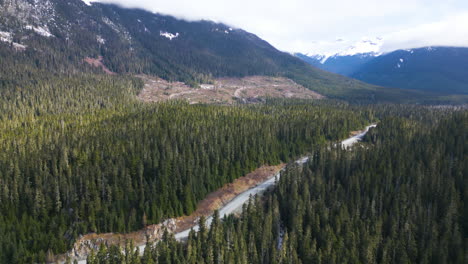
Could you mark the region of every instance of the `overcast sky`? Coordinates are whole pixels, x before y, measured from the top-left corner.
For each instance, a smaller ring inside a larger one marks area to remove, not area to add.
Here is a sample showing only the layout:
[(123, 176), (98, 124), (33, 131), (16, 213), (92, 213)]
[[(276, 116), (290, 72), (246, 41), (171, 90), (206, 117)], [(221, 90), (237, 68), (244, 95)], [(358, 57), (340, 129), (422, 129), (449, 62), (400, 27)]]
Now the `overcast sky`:
[(122, 0), (97, 0), (100, 2), (117, 3), (127, 7), (139, 7), (155, 12), (171, 15), (189, 20), (207, 19), (225, 23), (254, 33), (272, 44), (282, 51), (310, 53), (319, 52), (323, 53), (337, 51), (365, 38), (381, 37), (384, 43), (380, 51), (388, 51), (429, 46), (463, 46), (468, 47), (468, 0), (303, 0)]

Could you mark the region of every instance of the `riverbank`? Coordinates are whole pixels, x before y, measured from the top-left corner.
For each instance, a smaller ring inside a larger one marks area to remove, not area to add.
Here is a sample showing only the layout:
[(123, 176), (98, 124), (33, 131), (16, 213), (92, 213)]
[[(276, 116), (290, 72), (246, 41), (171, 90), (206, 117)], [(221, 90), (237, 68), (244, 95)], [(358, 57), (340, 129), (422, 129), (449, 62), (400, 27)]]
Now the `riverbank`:
[(355, 144), (356, 143), (362, 140), (369, 130), (369, 129), (377, 126), (377, 124), (372, 124), (368, 126), (363, 130), (359, 131), (355, 131), (351, 132), (351, 137), (341, 142), (341, 146), (344, 148), (348, 148)]
[(207, 197), (198, 203), (196, 211), (189, 215), (176, 218), (171, 218), (166, 220), (162, 223), (149, 225), (140, 230), (124, 234), (116, 233), (103, 233), (99, 234), (93, 233), (87, 234), (79, 238), (74, 244), (72, 250), (67, 254), (58, 255), (56, 259), (57, 263), (64, 262), (68, 255), (73, 259), (82, 260), (78, 263), (85, 263), (86, 256), (93, 250), (97, 251), (101, 244), (124, 246), (126, 240), (131, 240), (143, 251), (147, 238), (151, 241), (156, 241), (162, 238), (165, 229), (172, 233), (178, 234), (195, 226), (201, 216), (210, 217), (214, 211), (223, 208), (241, 194), (273, 177), (287, 165), (283, 163), (282, 164), (271, 166), (263, 166), (244, 176), (239, 178), (215, 191), (207, 195)]
[[(274, 166), (263, 166), (248, 174), (226, 185), (209, 195), (197, 205), (197, 210), (189, 216), (185, 216), (169, 219), (160, 224), (150, 225), (141, 230), (125, 234), (108, 233), (102, 234), (88, 234), (77, 240), (69, 254), (73, 259), (80, 259), (79, 264), (84, 264), (87, 255), (93, 250), (97, 251), (102, 243), (108, 245), (119, 245), (124, 246), (126, 240), (133, 240), (135, 245), (139, 246), (140, 252), (143, 252), (147, 239), (154, 241), (161, 239), (165, 229), (175, 234), (176, 239), (183, 240), (188, 237), (190, 230), (198, 230), (197, 222), (200, 216), (207, 217), (206, 225), (211, 223), (211, 215), (215, 210), (219, 210), (220, 217), (231, 214), (239, 210), (248, 200), (251, 195), (261, 194), (274, 185), (277, 179), (281, 176), (281, 171), (286, 167), (286, 163)], [(376, 126), (376, 124), (368, 125), (364, 130), (352, 132), (351, 137), (340, 142), (343, 148), (348, 148), (360, 141), (371, 128)], [(308, 156), (304, 156), (293, 162), (297, 164), (302, 164), (308, 161)], [(58, 262), (63, 262), (67, 255), (61, 255)]]

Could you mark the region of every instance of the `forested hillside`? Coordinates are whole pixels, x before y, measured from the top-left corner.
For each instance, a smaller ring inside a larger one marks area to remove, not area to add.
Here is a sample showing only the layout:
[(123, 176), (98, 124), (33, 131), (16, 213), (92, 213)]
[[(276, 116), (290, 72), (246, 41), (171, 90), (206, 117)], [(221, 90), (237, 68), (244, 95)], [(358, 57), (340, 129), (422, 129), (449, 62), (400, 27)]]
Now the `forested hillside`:
[(79, 235), (91, 232), (126, 232), (139, 229), (147, 224), (158, 223), (167, 218), (191, 213), (198, 202), (208, 193), (264, 164), (276, 164), (310, 151), (327, 141), (345, 137), (349, 131), (362, 127), (372, 119), (372, 111), (353, 111), (354, 107), (338, 103), (334, 106), (310, 101), (270, 101), (265, 105), (243, 105), (232, 107), (200, 105), (191, 105), (181, 102), (147, 105), (136, 101), (135, 94), (141, 87), (140, 81), (132, 78), (85, 74), (59, 78), (44, 73), (42, 78), (21, 78), (4, 81), (0, 90), (0, 149), (0, 263), (20, 263), (43, 262), (54, 254), (66, 252)]
[(288, 78), (305, 87), (328, 97), (363, 102), (380, 102), (422, 100), (421, 95), (396, 89), (386, 89), (349, 78), (320, 70), (287, 53), (279, 51), (268, 43), (251, 33), (223, 24), (206, 21), (189, 22), (171, 17), (136, 9), (126, 9), (114, 5), (94, 3), (89, 7), (80, 0), (0, 0), (0, 53), (2, 57), (0, 67), (15, 72), (22, 71), (21, 64), (25, 63), (31, 67), (63, 74), (82, 72), (103, 72), (98, 68), (94, 69), (83, 61), (87, 58), (96, 59), (102, 56), (102, 62), (110, 71), (120, 74), (147, 74), (157, 76), (170, 81), (182, 81), (195, 87), (201, 83), (208, 83), (217, 77), (240, 77), (256, 75), (279, 76)]
[(353, 73), (347, 76), (378, 85), (408, 89), (413, 89), (444, 94), (455, 94), (468, 95), (468, 48), (456, 47), (428, 47), (409, 50), (399, 50), (380, 56), (356, 69)]
[(309, 56), (298, 53), (295, 55), (304, 61), (314, 66), (327, 71), (340, 74), (369, 83), (386, 87), (397, 87), (403, 89), (408, 89), (422, 91), (426, 94), (441, 94), (445, 95), (454, 94), (464, 99), (460, 102), (468, 102), (468, 70), (468, 49), (463, 47), (425, 47), (405, 50), (397, 50), (383, 54), (370, 53), (366, 53), (351, 55), (343, 55), (337, 54), (330, 57), (324, 57), (319, 55), (313, 56)]
[[(383, 111), (393, 116), (383, 117), (377, 128), (370, 131), (362, 148), (358, 146), (351, 151), (346, 151), (339, 148), (321, 148), (314, 151), (311, 160), (303, 166), (290, 169), (280, 179), (277, 188), (262, 198), (253, 198), (239, 218), (233, 217), (221, 219), (216, 215), (210, 227), (201, 228), (199, 233), (192, 233), (186, 243), (178, 243), (168, 233), (162, 243), (148, 244), (142, 257), (136, 256), (130, 244), (122, 251), (116, 247), (103, 247), (88, 258), (88, 263), (101, 263), (106, 260), (129, 263), (466, 263), (468, 227), (466, 202), (467, 194), (467, 132), (468, 116), (466, 110), (453, 112), (416, 108), (404, 110), (395, 108), (390, 111)], [(203, 227), (204, 219), (200, 219), (200, 223)]]

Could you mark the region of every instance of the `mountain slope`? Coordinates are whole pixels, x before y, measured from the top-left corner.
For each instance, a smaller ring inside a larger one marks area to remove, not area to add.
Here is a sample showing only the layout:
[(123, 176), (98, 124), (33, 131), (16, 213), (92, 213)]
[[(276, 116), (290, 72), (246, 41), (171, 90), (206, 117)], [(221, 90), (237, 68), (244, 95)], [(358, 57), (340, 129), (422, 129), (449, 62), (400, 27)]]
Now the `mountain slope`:
[[(377, 101), (396, 100), (409, 97), (397, 89), (391, 91), (314, 68), (294, 56), (277, 50), (267, 42), (250, 33), (240, 29), (234, 29), (226, 25), (207, 21), (190, 22), (137, 9), (127, 9), (112, 5), (94, 3), (90, 6), (79, 0), (0, 0), (0, 29), (1, 35), (0, 48), (2, 69), (14, 68), (19, 66), (34, 69), (42, 69), (52, 73), (67, 74), (84, 71), (101, 72), (84, 64), (83, 59), (103, 57), (102, 62), (110, 71), (122, 74), (138, 74), (143, 73), (157, 76), (170, 81), (179, 80), (193, 86), (205, 82), (210, 82), (216, 77), (240, 77), (256, 75), (283, 76), (292, 79), (297, 83), (328, 97), (352, 100)], [(12, 73), (5, 73), (5, 79)]]
[(326, 71), (335, 73), (346, 76), (350, 76), (358, 69), (362, 66), (371, 61), (375, 58), (376, 54), (370, 53), (359, 54), (353, 55), (336, 55), (329, 57), (325, 57), (321, 55), (309, 56), (299, 53), (297, 53), (294, 55), (315, 67), (322, 69)]
[(367, 82), (385, 86), (420, 90), (448, 94), (468, 94), (468, 48), (435, 47), (433, 48), (424, 48), (409, 50), (400, 50), (378, 57), (362, 66), (350, 76)]
[(338, 54), (328, 57), (321, 55), (314, 55), (294, 54), (298, 57), (310, 64), (321, 69), (361, 80), (368, 83), (388, 87), (417, 90), (441, 94), (468, 94), (468, 48), (448, 47), (429, 47), (409, 50), (399, 50), (381, 55), (374, 53), (367, 53), (351, 55), (342, 55)]

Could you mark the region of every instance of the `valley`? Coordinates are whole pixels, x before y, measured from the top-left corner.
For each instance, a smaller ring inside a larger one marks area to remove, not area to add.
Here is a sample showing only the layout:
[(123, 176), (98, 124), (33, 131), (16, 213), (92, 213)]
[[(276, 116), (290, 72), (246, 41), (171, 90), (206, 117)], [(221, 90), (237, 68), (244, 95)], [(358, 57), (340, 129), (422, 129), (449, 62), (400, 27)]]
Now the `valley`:
[[(239, 195), (252, 188), (271, 178), (284, 168), (285, 164), (274, 166), (263, 166), (232, 182), (225, 185), (221, 188), (207, 195), (206, 198), (199, 202), (196, 209), (192, 214), (175, 218), (168, 219), (161, 223), (147, 226), (140, 230), (126, 234), (107, 233), (103, 234), (86, 234), (76, 241), (70, 253), (57, 256), (56, 261), (64, 261), (68, 255), (73, 259), (84, 260), (90, 254), (91, 250), (98, 251), (100, 244), (125, 246), (126, 241), (133, 241), (134, 244), (140, 247), (142, 253), (147, 240), (151, 242), (156, 242), (162, 239), (165, 230), (171, 233), (178, 234), (184, 233), (184, 231), (193, 227), (198, 223), (198, 219), (202, 216), (209, 217), (214, 211), (222, 208), (227, 205)], [(79, 263), (87, 263), (82, 261)]]
[[(462, 182), (466, 179), (462, 172), (467, 168), (464, 162), (455, 161), (454, 173), (450, 171), (449, 157), (442, 153), (451, 153), (462, 160), (466, 159), (468, 147), (466, 143), (467, 115), (466, 109), (452, 111), (417, 108), (404, 109), (399, 108), (400, 114), (384, 117), (374, 129), (354, 135), (372, 147), (346, 149), (323, 146), (314, 151), (311, 158), (297, 160), (302, 166), (287, 166), (274, 187), (260, 198), (253, 198), (238, 215), (223, 217), (223, 211), (215, 212), (212, 218), (199, 218), (199, 232), (190, 232), (183, 242), (177, 240), (186, 237), (186, 232), (174, 235), (168, 234), (160, 241), (136, 248), (126, 245), (124, 249), (115, 246), (103, 247), (86, 259), (89, 264), (109, 258), (119, 260), (131, 258), (133, 262), (148, 261), (199, 263), (210, 263), (214, 258), (223, 263), (273, 263), (276, 259), (281, 263), (313, 263), (317, 260), (344, 262), (352, 258), (378, 262), (399, 263), (408, 259), (437, 259), (444, 263), (464, 263), (465, 256), (463, 235), (468, 227), (462, 222), (466, 217), (458, 199), (466, 199)], [(447, 199), (434, 199), (442, 193), (448, 194)], [(258, 190), (264, 190), (271, 181), (258, 186)], [(355, 230), (360, 230), (360, 236), (353, 236)], [(438, 205), (436, 212), (432, 211), (434, 203)], [(432, 165), (439, 169), (427, 171)], [(441, 206), (448, 202), (452, 208)], [(234, 205), (228, 211), (238, 206)]]
[[(282, 36), (279, 42), (267, 42), (265, 31), (250, 32), (239, 27), (256, 29), (248, 23), (250, 10), (259, 19), (278, 3), (270, 1), (262, 12), (241, 6), (246, 24), (230, 25), (227, 20), (205, 17), (205, 12), (226, 5), (223, 1), (199, 10), (198, 17), (158, 13), (163, 6), (146, 0), (148, 6), (126, 0), (0, 0), (0, 264), (56, 263), (119, 264), (203, 264), (224, 263), (228, 264), (431, 263), (465, 264), (468, 232), (467, 188), (468, 142), (468, 110), (466, 47), (408, 47), (386, 53), (383, 38), (367, 38), (342, 52), (337, 49), (353, 41), (341, 38), (321, 42), (322, 23), (303, 25), (319, 4), (299, 0), (310, 7), (307, 16), (283, 20), (284, 25), (263, 24)], [(308, 50), (307, 44), (322, 53), (294, 54), (293, 47)], [(350, 23), (344, 27), (350, 35), (359, 30)], [(303, 22), (288, 27), (297, 18)], [(164, 3), (172, 7), (178, 0)], [(225, 17), (236, 16), (235, 9)]]
[[(286, 164), (281, 164), (276, 166), (263, 166), (246, 175), (235, 180), (231, 183), (227, 184), (218, 190), (209, 194), (197, 205), (197, 209), (190, 215), (166, 220), (162, 223), (145, 227), (141, 230), (126, 234), (115, 234), (111, 233), (101, 234), (87, 234), (80, 238), (74, 245), (72, 251), (64, 255), (56, 257), (58, 262), (63, 261), (67, 257), (79, 260), (79, 264), (86, 264), (85, 258), (90, 254), (91, 250), (98, 251), (101, 244), (108, 246), (117, 245), (124, 248), (127, 241), (132, 241), (138, 248), (141, 254), (143, 254), (147, 242), (156, 243), (162, 239), (165, 229), (170, 233), (174, 233), (174, 237), (178, 240), (186, 240), (191, 230), (198, 231), (200, 227), (196, 224), (202, 216), (207, 218), (206, 223), (207, 226), (211, 225), (213, 212), (218, 210), (221, 218), (234, 214), (239, 214), (243, 206), (248, 202), (251, 197), (262, 194), (273, 187), (279, 180), (283, 171), (287, 168)], [(371, 127), (376, 127), (376, 125), (369, 125), (364, 130), (352, 132), (352, 136), (337, 143), (344, 148), (349, 148), (353, 145), (362, 140)], [(304, 156), (290, 163), (289, 166), (300, 166), (309, 161), (309, 156)]]

